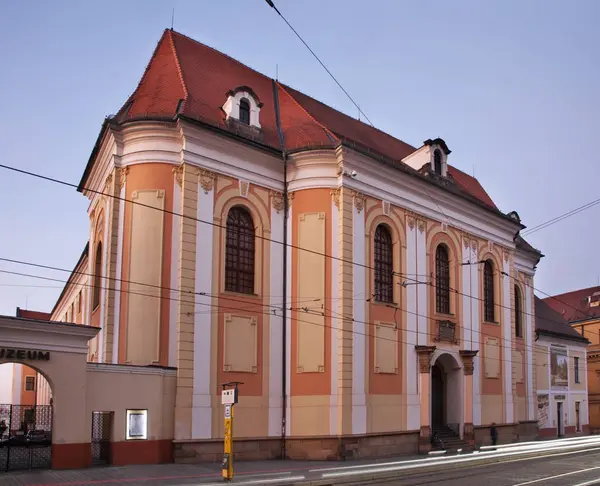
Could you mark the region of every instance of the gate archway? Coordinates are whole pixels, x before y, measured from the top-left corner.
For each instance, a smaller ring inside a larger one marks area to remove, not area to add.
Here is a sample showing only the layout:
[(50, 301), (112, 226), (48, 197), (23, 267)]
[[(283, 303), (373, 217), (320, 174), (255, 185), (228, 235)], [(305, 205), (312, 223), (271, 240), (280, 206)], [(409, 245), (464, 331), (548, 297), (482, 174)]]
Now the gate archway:
[(451, 354), (446, 352), (441, 352), (434, 358), (431, 370), (431, 422), (433, 431), (440, 432), (450, 430), (458, 436), (462, 436), (464, 423), (463, 409), (464, 395), (464, 389), (463, 370), (459, 360)]

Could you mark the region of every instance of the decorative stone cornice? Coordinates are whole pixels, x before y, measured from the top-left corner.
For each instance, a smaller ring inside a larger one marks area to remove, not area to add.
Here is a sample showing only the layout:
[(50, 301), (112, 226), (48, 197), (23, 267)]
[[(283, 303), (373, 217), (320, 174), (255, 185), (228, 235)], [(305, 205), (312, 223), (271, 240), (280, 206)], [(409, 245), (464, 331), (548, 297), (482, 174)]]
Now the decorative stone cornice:
[(462, 359), (463, 363), (464, 375), (473, 375), (474, 370), (474, 366), (473, 359), (477, 354), (479, 350), (460, 350), (459, 353)]
[(217, 178), (217, 174), (209, 170), (204, 168), (200, 168), (198, 173), (199, 183), (205, 194), (207, 194), (213, 190), (215, 182)]
[(425, 231), (426, 227), (426, 222), (423, 216), (417, 213), (410, 211), (406, 211), (406, 221), (408, 225), (411, 230), (417, 227), (421, 233)]
[(334, 204), (339, 210), (341, 192), (341, 188), (337, 187), (339, 188), (333, 189), (330, 192), (330, 196), (331, 194)]
[(183, 178), (183, 174), (184, 168), (183, 164), (173, 168), (172, 171), (173, 172), (176, 183), (181, 187), (182, 186)]
[(125, 185), (128, 173), (129, 173), (129, 167), (128, 166), (117, 169), (119, 180), (120, 185), (121, 187)]
[(428, 346), (416, 345), (415, 349), (418, 355), (419, 365), (419, 373), (429, 373), (431, 368), (431, 356), (437, 347), (433, 346)]
[(270, 192), (271, 204), (272, 206), (276, 211), (278, 213), (284, 209), (284, 202), (283, 193), (278, 191), (271, 190)]
[(366, 196), (362, 193), (357, 191), (353, 191), (354, 206), (355, 206), (359, 214), (364, 208), (366, 200)]

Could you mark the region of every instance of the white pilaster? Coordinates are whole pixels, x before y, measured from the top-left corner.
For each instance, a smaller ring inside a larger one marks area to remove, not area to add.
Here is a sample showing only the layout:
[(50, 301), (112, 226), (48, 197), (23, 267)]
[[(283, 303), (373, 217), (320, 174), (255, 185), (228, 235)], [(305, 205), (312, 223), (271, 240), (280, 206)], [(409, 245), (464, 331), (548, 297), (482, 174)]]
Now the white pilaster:
[(278, 297), (283, 287), (284, 277), (282, 270), (283, 266), (284, 246), (280, 243), (283, 236), (284, 218), (283, 210), (277, 211), (272, 205), (271, 210), (271, 234), (273, 239), (270, 243), (270, 289), (266, 290), (270, 297), (270, 305), (272, 311), (269, 315), (269, 397), (268, 436), (280, 436), (282, 431), (282, 382), (283, 364), (282, 360), (283, 344), (283, 321), (281, 308), (281, 301)]
[(354, 302), (353, 344), (352, 403), (352, 434), (365, 434), (367, 429), (367, 418), (365, 388), (366, 348), (366, 327), (365, 323), (366, 317), (366, 276), (364, 266), (366, 262), (365, 247), (365, 211), (359, 211), (353, 204), (353, 257), (354, 261), (353, 272), (354, 294), (358, 297)]
[(503, 259), (503, 270), (504, 274), (500, 276), (500, 281), (503, 287), (502, 313), (503, 317), (502, 322), (502, 340), (504, 360), (503, 364), (504, 368), (503, 372), (504, 376), (506, 423), (514, 423), (514, 409), (512, 383), (512, 337), (511, 314), (512, 303), (511, 300), (511, 288), (510, 269), (510, 263), (508, 259)]
[(470, 304), (471, 312), (471, 332), (473, 343), (473, 350), (479, 350), (478, 354), (474, 357), (473, 388), (473, 426), (481, 425), (481, 384), (482, 370), (481, 370), (483, 346), (481, 331), (479, 290), (480, 286), (480, 278), (479, 265), (473, 263), (477, 261), (478, 256), (476, 247), (470, 241), (470, 259), (471, 265), (469, 265), (470, 270), (471, 292)]
[(170, 367), (175, 367), (177, 362), (177, 331), (178, 309), (177, 300), (181, 298), (180, 294), (177, 290), (179, 283), (180, 259), (181, 223), (181, 216), (177, 216), (181, 213), (181, 187), (175, 178), (173, 185), (173, 206), (172, 229), (171, 254), (170, 287), (170, 295), (171, 299), (169, 303), (169, 353), (168, 362)]
[[(291, 435), (291, 357), (292, 335), (292, 327), (291, 312), (288, 312), (286, 321), (286, 357), (287, 361), (286, 366), (286, 394), (287, 398), (286, 407), (286, 436)], [(293, 209), (290, 204), (288, 211), (287, 240), (288, 244), (287, 249), (287, 302), (292, 303), (292, 225)]]
[[(462, 321), (463, 333), (462, 342), (464, 343), (462, 347), (467, 350), (478, 350), (479, 348), (472, 330), (472, 316), (471, 299), (472, 291), (471, 268), (470, 262), (471, 252), (470, 246), (467, 239), (466, 244), (461, 245), (461, 260), (463, 264), (459, 269), (462, 274), (462, 289), (460, 289), (461, 294), (457, 295), (457, 300), (462, 298), (462, 306), (463, 312)], [(456, 264), (451, 262), (451, 267)]]
[(23, 365), (16, 363), (10, 363), (13, 367), (13, 372), (12, 395), (12, 404), (17, 405), (21, 405), (22, 391), (22, 385)]
[(416, 237), (416, 241), (417, 275), (408, 276), (422, 282), (414, 286), (417, 288), (417, 316), (419, 343), (427, 344), (429, 337), (429, 320), (428, 295), (429, 286), (424, 283), (428, 281), (426, 234), (424, 226), (419, 227), (421, 223), (417, 222), (415, 231)]
[[(419, 376), (417, 368), (418, 358), (415, 347), (417, 344), (425, 345), (429, 336), (417, 334), (417, 291), (418, 285), (414, 283), (414, 280), (408, 280), (411, 285), (406, 286), (407, 300), (405, 306), (407, 310), (406, 317), (406, 341), (404, 353), (404, 368), (406, 369), (407, 391), (407, 430), (417, 430), (421, 427), (420, 420), (420, 405), (418, 385)], [(417, 230), (415, 225), (406, 224), (406, 259), (407, 265), (406, 272), (409, 279), (419, 280), (421, 278), (417, 274), (417, 238), (416, 234)]]
[[(202, 292), (210, 293), (212, 288), (212, 277), (213, 259), (219, 256), (213, 254), (213, 227), (198, 223), (196, 229), (196, 261), (195, 292), (194, 345), (193, 399), (192, 420), (192, 439), (204, 439), (211, 438), (211, 345), (212, 313), (207, 311), (212, 303), (210, 296), (197, 295)], [(212, 190), (206, 193), (198, 184), (198, 198), (197, 219), (203, 221), (213, 221), (214, 194)]]
[(532, 342), (533, 326), (533, 319), (532, 315), (533, 311), (533, 307), (532, 303), (533, 297), (533, 291), (527, 282), (525, 289), (525, 343), (527, 359), (526, 390), (526, 397), (528, 405), (527, 414), (528, 420), (535, 420), (535, 410), (534, 408), (536, 400), (533, 394), (533, 349), (534, 343)]
[[(337, 435), (337, 428), (338, 389), (337, 381), (338, 379), (338, 330), (341, 324), (337, 314), (332, 313), (331, 320), (331, 325), (332, 329), (331, 336), (331, 375), (330, 412), (330, 434), (333, 436)], [(331, 225), (332, 243), (331, 252), (333, 257), (331, 261), (332, 268), (331, 273), (332, 277), (331, 292), (332, 299), (335, 303), (339, 297), (339, 259), (339, 241), (338, 237), (339, 231), (339, 210), (334, 201), (332, 201), (332, 212)]]
[(117, 236), (117, 251), (115, 293), (114, 317), (113, 332), (113, 351), (112, 355), (114, 364), (118, 364), (120, 321), (121, 285), (122, 273), (122, 257), (124, 233), (125, 200), (125, 195), (126, 183), (123, 183), (120, 190), (119, 197), (118, 235)]

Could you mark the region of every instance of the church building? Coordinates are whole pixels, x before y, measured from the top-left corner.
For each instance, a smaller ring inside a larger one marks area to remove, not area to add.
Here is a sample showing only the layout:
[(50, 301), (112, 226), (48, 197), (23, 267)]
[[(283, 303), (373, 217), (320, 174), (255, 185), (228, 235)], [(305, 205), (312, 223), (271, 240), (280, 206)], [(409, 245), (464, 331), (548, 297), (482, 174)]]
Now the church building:
[(445, 140), (426, 133), (415, 147), (264, 75), (222, 53), (174, 31), (165, 30), (134, 92), (116, 114), (105, 119), (77, 189), (90, 200), (88, 242), (50, 319), (101, 328), (91, 341), (88, 361), (107, 364), (176, 368), (173, 437), (175, 461), (220, 460), (223, 432), (222, 383), (241, 381), (235, 413), (236, 454), (247, 459), (286, 457), (308, 459), (372, 457), (429, 450), (432, 432), (470, 444), (487, 442), (491, 423), (497, 424), (502, 442), (537, 437), (533, 277), (542, 254), (518, 235), (524, 227), (517, 213), (500, 210), (476, 179), (451, 165), (454, 155)]

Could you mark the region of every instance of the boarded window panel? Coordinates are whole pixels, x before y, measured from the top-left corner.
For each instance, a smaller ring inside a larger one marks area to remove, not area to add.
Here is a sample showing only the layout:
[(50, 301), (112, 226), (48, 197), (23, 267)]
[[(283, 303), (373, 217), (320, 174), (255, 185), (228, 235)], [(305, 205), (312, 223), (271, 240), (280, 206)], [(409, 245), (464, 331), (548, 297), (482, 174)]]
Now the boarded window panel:
[[(298, 230), (298, 246), (304, 250), (297, 250), (298, 260), (298, 301), (325, 301), (325, 270), (326, 266), (325, 247), (325, 213), (321, 212), (299, 214)], [(297, 331), (297, 373), (325, 372), (325, 316), (319, 312), (298, 312)]]
[(394, 324), (377, 322), (375, 327), (374, 360), (374, 369), (375, 373), (384, 374), (397, 374), (398, 370), (398, 352), (397, 331), (394, 327)]
[(145, 365), (158, 362), (159, 357), (159, 329), (161, 310), (160, 288), (162, 284), (162, 267), (164, 212), (164, 190), (140, 190), (133, 193), (132, 200), (140, 204), (131, 204), (131, 220), (129, 286), (127, 314), (126, 361), (132, 364)]
[(254, 373), (258, 372), (257, 353), (257, 318), (254, 316), (249, 316), (233, 314), (225, 314), (224, 318), (223, 365), (223, 370), (227, 372), (239, 372)]
[(485, 378), (498, 378), (500, 369), (500, 360), (499, 343), (498, 339), (487, 337), (485, 343)]
[(522, 351), (513, 350), (512, 355), (512, 364), (513, 376), (516, 383), (523, 383), (524, 381), (523, 359), (523, 355)]

